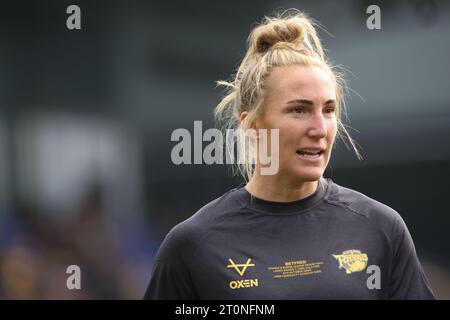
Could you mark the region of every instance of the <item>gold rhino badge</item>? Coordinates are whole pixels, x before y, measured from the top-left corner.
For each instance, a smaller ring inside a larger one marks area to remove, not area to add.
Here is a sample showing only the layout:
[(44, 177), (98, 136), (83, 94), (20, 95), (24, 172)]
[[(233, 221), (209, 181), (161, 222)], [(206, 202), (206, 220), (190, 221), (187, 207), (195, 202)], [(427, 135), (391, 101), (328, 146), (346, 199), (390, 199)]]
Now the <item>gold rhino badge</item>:
[(339, 269), (344, 268), (347, 274), (354, 272), (359, 272), (365, 269), (367, 265), (368, 258), (367, 254), (363, 253), (359, 250), (348, 250), (341, 253), (343, 254), (337, 255), (332, 254), (334, 258), (339, 261)]

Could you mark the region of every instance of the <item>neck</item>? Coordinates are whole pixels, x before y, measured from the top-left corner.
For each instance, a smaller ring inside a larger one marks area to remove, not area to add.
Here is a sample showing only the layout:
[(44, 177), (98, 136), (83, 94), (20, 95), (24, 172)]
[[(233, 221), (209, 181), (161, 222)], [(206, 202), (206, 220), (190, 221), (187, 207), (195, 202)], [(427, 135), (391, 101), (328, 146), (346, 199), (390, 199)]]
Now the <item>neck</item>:
[(280, 174), (274, 175), (259, 175), (255, 169), (255, 173), (245, 187), (249, 193), (258, 198), (269, 201), (278, 202), (290, 202), (303, 199), (309, 196), (315, 192), (318, 186), (318, 181), (303, 181), (299, 180), (293, 181), (290, 179), (283, 178)]

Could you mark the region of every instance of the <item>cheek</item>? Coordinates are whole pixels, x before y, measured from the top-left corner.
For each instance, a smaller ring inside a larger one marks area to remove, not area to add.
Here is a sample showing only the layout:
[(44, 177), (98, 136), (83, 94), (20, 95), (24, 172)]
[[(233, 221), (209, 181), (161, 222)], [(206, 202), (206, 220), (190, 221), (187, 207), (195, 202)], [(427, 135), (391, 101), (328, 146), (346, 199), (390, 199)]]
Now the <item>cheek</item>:
[(329, 123), (327, 131), (328, 133), (328, 138), (330, 141), (334, 141), (335, 138), (337, 133), (337, 122), (335, 118), (334, 120)]
[(293, 125), (288, 122), (285, 122), (279, 126), (280, 138), (283, 141), (288, 141), (296, 134), (294, 133), (298, 131), (298, 125), (297, 127)]
[(280, 150), (284, 150), (287, 151), (292, 152), (292, 149), (298, 148), (299, 144), (303, 136), (307, 134), (304, 126), (299, 126), (298, 121), (285, 121), (282, 126), (279, 127), (280, 137)]

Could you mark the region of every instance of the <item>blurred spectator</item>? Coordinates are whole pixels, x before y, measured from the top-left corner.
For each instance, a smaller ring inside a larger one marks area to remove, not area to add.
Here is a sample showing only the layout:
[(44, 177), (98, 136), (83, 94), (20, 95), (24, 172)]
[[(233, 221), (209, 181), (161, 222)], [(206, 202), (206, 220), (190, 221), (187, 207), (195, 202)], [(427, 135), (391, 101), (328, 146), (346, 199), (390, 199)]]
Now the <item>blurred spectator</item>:
[[(149, 276), (148, 272), (157, 244), (151, 245), (146, 235), (140, 234), (139, 230), (122, 229), (120, 234), (111, 234), (104, 226), (100, 193), (98, 189), (94, 190), (72, 219), (61, 225), (48, 220), (41, 221), (29, 211), (22, 209), (20, 214), (8, 215), (0, 225), (2, 237), (0, 255), (0, 298), (7, 299), (141, 299)], [(68, 265), (78, 265), (81, 270), (81, 290), (68, 290), (65, 282), (69, 276), (66, 272)]]

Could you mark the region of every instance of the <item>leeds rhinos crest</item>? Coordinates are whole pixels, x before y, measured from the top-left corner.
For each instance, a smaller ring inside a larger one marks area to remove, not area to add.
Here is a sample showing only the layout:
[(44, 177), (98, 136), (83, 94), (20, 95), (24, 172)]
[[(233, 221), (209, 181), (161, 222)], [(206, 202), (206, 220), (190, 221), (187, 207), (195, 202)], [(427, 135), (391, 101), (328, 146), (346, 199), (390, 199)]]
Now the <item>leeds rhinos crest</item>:
[(368, 258), (367, 254), (363, 253), (359, 250), (347, 250), (342, 252), (342, 254), (338, 255), (332, 255), (339, 263), (339, 269), (344, 268), (347, 274), (350, 274), (354, 272), (359, 272), (365, 269), (367, 265)]

